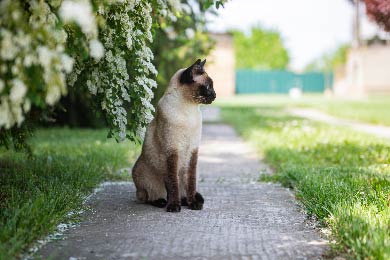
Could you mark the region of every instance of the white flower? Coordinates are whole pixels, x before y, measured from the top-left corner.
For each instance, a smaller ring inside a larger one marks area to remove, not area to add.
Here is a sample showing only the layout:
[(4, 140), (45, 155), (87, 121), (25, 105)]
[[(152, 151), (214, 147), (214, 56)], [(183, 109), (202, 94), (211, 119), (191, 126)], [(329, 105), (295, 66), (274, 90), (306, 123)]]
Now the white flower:
[(19, 126), (21, 125), (21, 124), (24, 120), (23, 112), (21, 107), (20, 104), (12, 104), (11, 108), (14, 119), (13, 121)]
[(0, 128), (3, 127), (4, 127), (7, 129), (9, 129), (13, 123), (12, 117), (12, 113), (11, 113), (8, 101), (6, 97), (2, 97), (0, 103)]
[(12, 65), (11, 70), (12, 74), (15, 75), (19, 75), (19, 69), (20, 67), (16, 65), (16, 62)]
[(23, 31), (19, 29), (18, 29), (16, 33), (14, 35), (13, 40), (13, 44), (18, 46), (18, 47), (22, 49), (26, 49), (30, 48), (31, 44), (31, 36)]
[(166, 27), (164, 30), (167, 36), (170, 40), (174, 40), (177, 36), (177, 34), (172, 26), (168, 26), (170, 27)]
[(104, 51), (105, 51), (103, 46), (101, 42), (97, 40), (91, 40), (89, 43), (90, 51), (90, 55), (94, 58), (98, 60), (100, 60), (104, 55)]
[(114, 59), (113, 55), (111, 50), (110, 50), (106, 53), (105, 58), (107, 61), (108, 62), (112, 62)]
[(59, 14), (62, 19), (66, 22), (75, 22), (80, 26), (82, 31), (86, 34), (95, 35), (97, 32), (97, 30), (94, 16), (92, 12), (92, 8), (89, 1), (83, 0), (85, 1), (68, 0), (63, 1), (59, 10)]
[(101, 107), (104, 111), (105, 110), (107, 109), (107, 105), (105, 100), (104, 99), (101, 103)]
[(115, 126), (117, 126), (119, 130), (119, 134), (120, 140), (121, 141), (125, 140), (126, 136), (127, 115), (127, 114), (126, 110), (122, 107), (121, 108), (122, 103), (121, 100), (116, 100), (114, 103), (114, 107), (109, 112), (113, 114), (114, 118), (113, 122)]
[(77, 80), (78, 76), (78, 74), (77, 73), (73, 71), (68, 77), (68, 84), (71, 86), (73, 86)]
[(51, 65), (52, 55), (52, 51), (45, 46), (41, 46), (37, 48), (38, 53), (39, 61), (43, 66), (44, 67), (49, 67)]
[(144, 127), (138, 127), (136, 130), (136, 135), (142, 140), (144, 140), (145, 135), (146, 131), (146, 128)]
[(126, 131), (122, 131), (122, 129), (119, 133), (120, 140), (121, 142), (125, 140), (126, 136)]
[(53, 85), (54, 86), (49, 86), (46, 96), (45, 100), (47, 104), (52, 105), (54, 105), (59, 99), (61, 95), (61, 92), (60, 87)]
[(132, 38), (130, 31), (127, 36), (126, 45), (131, 51), (132, 47), (133, 43)]
[(24, 58), (23, 65), (27, 67), (29, 67), (36, 62), (36, 57), (30, 54), (27, 54)]
[(12, 17), (14, 20), (18, 20), (21, 16), (21, 12), (18, 10), (14, 10), (12, 13)]
[(70, 73), (72, 70), (74, 62), (74, 61), (75, 60), (66, 54), (62, 54), (61, 57), (62, 64), (65, 71), (65, 72)]
[(181, 8), (184, 13), (190, 14), (191, 12), (191, 7), (187, 4), (181, 4)]
[(187, 28), (185, 31), (185, 33), (187, 37), (187, 38), (191, 39), (194, 38), (195, 34), (195, 31), (191, 28)]
[(14, 79), (12, 82), (12, 86), (13, 85), (10, 92), (10, 100), (16, 103), (19, 102), (19, 104), (24, 97), (27, 91), (27, 87), (25, 85), (22, 81), (18, 79)]
[(96, 95), (97, 91), (97, 89), (96, 85), (92, 84), (91, 80), (87, 80), (86, 85), (87, 83), (88, 90), (94, 95)]
[(27, 113), (29, 110), (30, 112), (31, 106), (31, 101), (28, 99), (26, 99), (24, 104), (23, 107), (24, 112)]
[(42, 28), (41, 26), (45, 25), (46, 26), (55, 26), (58, 20), (57, 16), (52, 12), (50, 7), (46, 2), (48, 1), (40, 1), (34, 0), (36, 1), (29, 1), (30, 5), (30, 10), (31, 14), (29, 18), (29, 22), (32, 27), (32, 28), (36, 29), (38, 28)]
[(172, 22), (176, 22), (177, 21), (177, 17), (173, 14), (171, 12), (168, 16), (168, 17)]
[[(66, 32), (64, 31), (66, 30), (58, 30), (60, 31), (55, 31), (53, 35), (58, 42), (61, 43), (66, 43), (68, 36)], [(62, 46), (64, 45), (60, 45), (58, 46)]]
[(2, 40), (0, 44), (0, 56), (5, 60), (10, 60), (14, 59), (17, 54), (19, 50), (19, 48), (13, 43), (13, 39), (12, 34), (10, 31), (3, 29), (1, 29), (0, 31), (0, 35), (2, 39)]
[(181, 0), (168, 0), (168, 2), (174, 11), (181, 11), (181, 10), (183, 6), (180, 1)]

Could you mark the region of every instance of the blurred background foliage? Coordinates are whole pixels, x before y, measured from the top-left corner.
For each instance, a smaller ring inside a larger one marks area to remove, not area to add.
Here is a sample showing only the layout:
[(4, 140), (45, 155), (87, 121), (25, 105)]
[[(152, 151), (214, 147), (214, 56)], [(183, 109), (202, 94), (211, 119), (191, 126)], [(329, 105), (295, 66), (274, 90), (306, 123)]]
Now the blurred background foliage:
[(241, 31), (233, 30), (234, 43), (236, 60), (236, 68), (257, 69), (265, 70), (276, 69), (286, 69), (290, 60), (289, 54), (284, 44), (280, 33), (274, 30), (265, 29), (260, 26), (253, 26), (248, 35)]
[(347, 55), (350, 48), (350, 44), (343, 44), (334, 50), (330, 51), (331, 52), (326, 53), (317, 59), (313, 61), (306, 66), (305, 71), (313, 71), (330, 72), (345, 64), (347, 59)]
[(213, 1), (185, 1), (192, 10), (187, 15), (179, 17), (177, 21), (173, 24), (169, 24), (163, 23), (156, 31), (155, 38), (152, 46), (152, 50), (155, 55), (154, 64), (159, 73), (157, 79), (158, 86), (155, 90), (155, 96), (153, 102), (155, 106), (163, 94), (172, 76), (178, 69), (190, 66), (197, 58), (205, 58), (214, 46), (215, 42), (210, 37), (205, 29), (206, 19), (206, 13), (210, 13), (216, 15), (214, 10), (209, 8)]

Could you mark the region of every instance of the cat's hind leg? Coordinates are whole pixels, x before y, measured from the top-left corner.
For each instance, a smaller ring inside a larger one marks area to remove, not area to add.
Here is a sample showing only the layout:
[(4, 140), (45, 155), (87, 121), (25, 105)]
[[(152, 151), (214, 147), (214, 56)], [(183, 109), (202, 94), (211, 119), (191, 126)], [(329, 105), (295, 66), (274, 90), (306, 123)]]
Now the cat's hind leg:
[(149, 202), (151, 205), (159, 208), (163, 208), (166, 207), (167, 203), (167, 200), (163, 198), (162, 198), (152, 201)]
[(166, 206), (167, 202), (167, 195), (164, 183), (162, 177), (155, 173), (143, 162), (141, 157), (136, 163), (133, 169), (132, 174), (133, 180), (135, 184), (137, 190), (136, 195), (138, 200), (141, 202), (150, 204), (154, 206), (162, 208)]

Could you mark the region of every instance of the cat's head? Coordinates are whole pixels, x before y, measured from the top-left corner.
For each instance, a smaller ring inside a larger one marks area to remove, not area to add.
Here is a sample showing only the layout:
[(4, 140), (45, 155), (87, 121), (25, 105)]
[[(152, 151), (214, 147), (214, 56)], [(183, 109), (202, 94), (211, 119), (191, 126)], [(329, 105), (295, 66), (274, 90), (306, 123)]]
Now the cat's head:
[(216, 96), (215, 91), (213, 87), (213, 81), (208, 75), (205, 71), (204, 67), (206, 60), (201, 61), (199, 58), (194, 64), (182, 71), (179, 77), (180, 87), (187, 98), (191, 101), (200, 104), (211, 104), (215, 100)]

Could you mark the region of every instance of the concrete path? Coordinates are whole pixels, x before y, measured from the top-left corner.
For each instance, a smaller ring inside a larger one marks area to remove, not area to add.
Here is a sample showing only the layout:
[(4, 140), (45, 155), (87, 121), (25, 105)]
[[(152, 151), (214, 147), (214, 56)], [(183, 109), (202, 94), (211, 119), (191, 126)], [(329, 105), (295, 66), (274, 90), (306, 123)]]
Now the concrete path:
[(370, 124), (358, 122), (352, 120), (337, 118), (315, 109), (297, 108), (287, 110), (291, 114), (300, 117), (322, 122), (330, 124), (349, 127), (355, 130), (375, 135), (379, 137), (386, 138), (390, 138), (390, 127)]
[(193, 211), (183, 207), (181, 213), (168, 213), (163, 210), (148, 205), (138, 204), (135, 200), (135, 189), (133, 183), (108, 183), (102, 186), (102, 190), (92, 197), (88, 204), (93, 210), (85, 213), (84, 220), (79, 227), (66, 231), (64, 240), (51, 242), (42, 248), (37, 254), (43, 258), (67, 259), (225, 259), (319, 259), (328, 248), (327, 242), (319, 236), (318, 231), (312, 228), (312, 223), (308, 222), (305, 215), (297, 204), (292, 193), (288, 190), (277, 185), (256, 182), (260, 173), (267, 171), (267, 167), (257, 160), (255, 155), (237, 136), (230, 126), (216, 123), (204, 126), (202, 143), (200, 149), (199, 168), (200, 178), (197, 190), (206, 198), (203, 211)]

